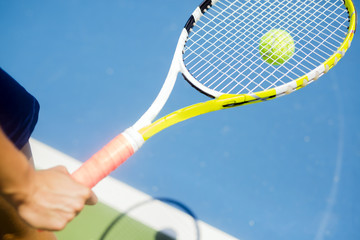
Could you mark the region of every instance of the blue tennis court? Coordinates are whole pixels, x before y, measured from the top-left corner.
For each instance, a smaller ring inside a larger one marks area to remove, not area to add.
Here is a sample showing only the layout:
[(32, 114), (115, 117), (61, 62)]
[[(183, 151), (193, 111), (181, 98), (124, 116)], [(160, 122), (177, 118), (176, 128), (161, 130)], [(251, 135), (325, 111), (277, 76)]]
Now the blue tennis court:
[[(360, 191), (358, 186), (360, 181), (360, 102), (359, 97), (360, 81), (359, 72), (360, 37), (356, 33), (350, 49), (336, 67), (310, 86), (286, 97), (271, 101), (202, 115), (171, 127), (153, 137), (133, 156), (110, 176), (153, 198), (173, 199), (193, 212), (201, 221), (237, 239), (320, 240), (342, 239), (353, 240), (360, 239)], [(120, 0), (100, 1), (18, 1), (0, 1), (0, 66), (10, 74), (38, 99), (41, 106), (40, 117), (33, 138), (83, 162), (119, 133), (133, 124), (150, 105), (155, 98), (165, 79), (179, 35), (186, 21), (200, 1), (195, 0), (141, 1)], [(179, 75), (174, 91), (160, 115), (200, 101), (206, 101), (207, 97), (197, 92)], [(360, 0), (354, 0), (355, 7), (360, 10)]]

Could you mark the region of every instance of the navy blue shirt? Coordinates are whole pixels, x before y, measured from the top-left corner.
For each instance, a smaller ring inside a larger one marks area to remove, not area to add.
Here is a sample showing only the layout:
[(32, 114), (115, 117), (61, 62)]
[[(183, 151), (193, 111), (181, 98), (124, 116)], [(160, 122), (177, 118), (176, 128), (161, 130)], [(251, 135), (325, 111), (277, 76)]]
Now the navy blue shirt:
[(0, 67), (0, 126), (9, 139), (15, 144), (18, 149), (21, 149), (28, 141), (34, 129), (38, 119), (39, 107), (39, 102), (9, 75)]

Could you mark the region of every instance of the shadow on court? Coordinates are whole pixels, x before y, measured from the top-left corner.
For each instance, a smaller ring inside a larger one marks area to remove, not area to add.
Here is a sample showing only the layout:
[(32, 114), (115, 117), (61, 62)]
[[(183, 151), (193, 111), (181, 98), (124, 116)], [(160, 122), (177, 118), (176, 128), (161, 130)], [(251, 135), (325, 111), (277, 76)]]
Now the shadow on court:
[[(136, 240), (150, 239), (155, 240), (176, 240), (178, 235), (176, 228), (171, 227), (159, 230), (159, 231), (154, 230), (147, 226), (135, 220), (128, 215), (132, 212), (138, 210), (142, 207), (155, 201), (160, 201), (178, 209), (179, 210), (190, 216), (191, 222), (191, 226), (188, 227), (193, 229), (189, 230), (189, 232), (192, 232), (188, 240), (200, 240), (200, 233), (198, 224), (198, 220), (194, 213), (184, 204), (176, 200), (168, 198), (154, 198), (135, 205), (126, 212), (122, 213), (115, 217), (105, 230), (101, 236), (99, 240), (111, 240), (115, 239)], [(164, 219), (174, 217), (164, 214)], [(152, 236), (151, 238), (144, 236)]]

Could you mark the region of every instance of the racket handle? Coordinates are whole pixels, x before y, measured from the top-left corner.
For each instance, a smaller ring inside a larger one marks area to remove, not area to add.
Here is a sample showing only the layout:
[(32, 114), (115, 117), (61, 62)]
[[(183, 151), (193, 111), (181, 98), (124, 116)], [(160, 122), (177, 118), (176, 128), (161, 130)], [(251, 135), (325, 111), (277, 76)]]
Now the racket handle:
[(73, 178), (80, 183), (90, 188), (94, 187), (94, 186), (118, 167), (137, 151), (143, 143), (144, 141), (142, 137), (139, 133), (135, 131), (130, 128), (117, 136), (85, 162), (72, 174)]

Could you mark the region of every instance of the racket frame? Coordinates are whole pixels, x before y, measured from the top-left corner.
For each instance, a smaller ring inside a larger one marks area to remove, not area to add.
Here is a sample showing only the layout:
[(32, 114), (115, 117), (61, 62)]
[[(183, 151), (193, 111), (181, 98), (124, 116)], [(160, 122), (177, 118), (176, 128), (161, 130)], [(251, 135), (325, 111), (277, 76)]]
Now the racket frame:
[[(116, 137), (88, 160), (78, 169), (72, 174), (73, 178), (79, 182), (91, 188), (97, 184), (97, 183), (125, 161), (138, 150), (147, 139), (164, 129), (172, 125), (190, 118), (206, 113), (223, 109), (265, 101), (289, 94), (304, 87), (313, 82), (333, 68), (344, 55), (350, 46), (356, 30), (357, 16), (353, 2), (350, 0), (344, 0), (344, 4), (348, 10), (349, 16), (349, 27), (345, 39), (337, 51), (324, 62), (313, 70), (299, 78), (277, 87), (262, 91), (244, 94), (225, 94), (210, 89), (198, 82), (186, 68), (183, 58), (184, 49), (189, 34), (196, 23), (210, 7), (220, 0), (204, 0), (196, 9), (188, 20), (180, 36), (170, 68), (164, 84), (155, 100), (150, 107), (134, 125)], [(215, 99), (195, 104), (178, 110), (163, 117), (152, 123), (167, 101), (171, 93), (176, 81), (179, 72), (181, 72), (185, 79), (195, 88), (199, 91)]]
[[(188, 20), (180, 36), (169, 72), (163, 87), (158, 96), (150, 108), (140, 119), (134, 126), (134, 129), (140, 133), (145, 141), (162, 130), (172, 125), (190, 118), (206, 113), (223, 109), (265, 101), (286, 95), (298, 90), (317, 80), (336, 65), (350, 47), (356, 30), (357, 20), (357, 14), (352, 0), (344, 0), (344, 4), (348, 11), (349, 17), (349, 28), (345, 39), (336, 52), (320, 65), (308, 73), (294, 80), (280, 86), (266, 90), (247, 94), (225, 94), (211, 89), (198, 82), (187, 69), (183, 60), (183, 51), (188, 37), (192, 29), (209, 8), (218, 2), (218, 0), (205, 0), (197, 7)], [(196, 89), (200, 92), (215, 99), (209, 101), (192, 105), (181, 109), (163, 117), (153, 123), (152, 122), (165, 104), (172, 90), (179, 72), (181, 72), (184, 78)]]

